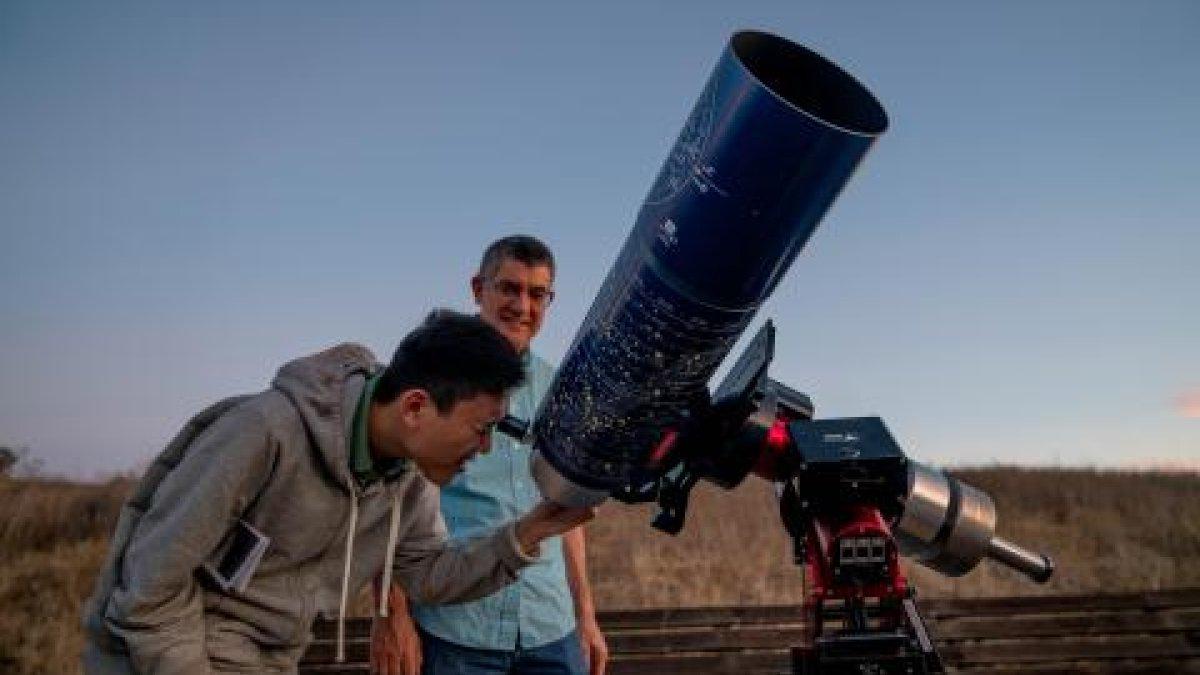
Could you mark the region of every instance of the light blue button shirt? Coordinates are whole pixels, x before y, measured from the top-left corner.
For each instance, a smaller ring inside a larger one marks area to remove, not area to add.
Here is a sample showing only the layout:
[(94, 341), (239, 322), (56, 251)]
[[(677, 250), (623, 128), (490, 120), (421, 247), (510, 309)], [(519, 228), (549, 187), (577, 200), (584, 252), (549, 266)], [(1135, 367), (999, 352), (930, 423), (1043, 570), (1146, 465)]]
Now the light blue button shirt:
[[(518, 581), (480, 600), (460, 604), (436, 606), (414, 605), (413, 615), (424, 630), (447, 641), (477, 649), (508, 650), (537, 647), (563, 638), (575, 628), (573, 601), (566, 579), (561, 540), (555, 537), (542, 542), (540, 560), (521, 571)], [(470, 461), (462, 472), (441, 489), (441, 506), (451, 537), (466, 537), (486, 532), (525, 513), (541, 500), (529, 470), (530, 445), (517, 443), (501, 433), (492, 433), (490, 452)], [(526, 383), (510, 396), (509, 413), (530, 422), (552, 380), (553, 370), (544, 360), (527, 352), (525, 356)]]

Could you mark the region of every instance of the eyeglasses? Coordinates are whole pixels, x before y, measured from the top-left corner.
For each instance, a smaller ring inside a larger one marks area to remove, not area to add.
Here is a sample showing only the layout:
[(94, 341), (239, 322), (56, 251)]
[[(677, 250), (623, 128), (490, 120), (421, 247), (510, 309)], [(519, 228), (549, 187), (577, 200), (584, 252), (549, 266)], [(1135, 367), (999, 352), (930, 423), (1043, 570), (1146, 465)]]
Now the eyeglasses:
[(526, 286), (519, 282), (503, 279), (490, 279), (489, 282), (494, 290), (507, 300), (519, 301), (522, 295), (527, 295), (534, 305), (541, 307), (548, 305), (554, 299), (554, 291), (548, 288), (540, 286)]

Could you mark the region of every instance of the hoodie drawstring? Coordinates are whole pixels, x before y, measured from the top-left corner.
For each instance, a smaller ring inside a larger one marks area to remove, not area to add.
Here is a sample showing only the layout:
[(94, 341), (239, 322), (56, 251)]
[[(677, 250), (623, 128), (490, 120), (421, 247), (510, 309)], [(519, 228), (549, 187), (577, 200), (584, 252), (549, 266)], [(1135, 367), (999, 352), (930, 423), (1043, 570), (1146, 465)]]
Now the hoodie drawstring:
[(343, 577), (337, 627), (337, 640), (335, 662), (342, 663), (345, 659), (345, 618), (348, 596), (348, 590), (354, 539), (357, 525), (358, 507), (358, 501), (353, 478), (349, 482), (351, 497), (351, 509), (349, 529), (347, 535)]
[(379, 612), (379, 617), (389, 617), (389, 608), (390, 590), (393, 568), (393, 562), (398, 538), (399, 516), (399, 493), (393, 495), (389, 534), (385, 557), (382, 582), (379, 595), (380, 599)]

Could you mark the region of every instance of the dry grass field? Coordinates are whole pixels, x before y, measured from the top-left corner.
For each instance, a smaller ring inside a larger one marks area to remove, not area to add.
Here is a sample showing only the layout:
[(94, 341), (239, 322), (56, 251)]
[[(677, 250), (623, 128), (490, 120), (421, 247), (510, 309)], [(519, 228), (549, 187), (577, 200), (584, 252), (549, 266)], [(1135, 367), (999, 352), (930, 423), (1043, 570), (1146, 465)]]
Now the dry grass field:
[(132, 483), (122, 479), (101, 485), (89, 485), (55, 481), (0, 479), (0, 673), (37, 673), (54, 674), (78, 672), (78, 657), (83, 645), (79, 622), (81, 603), (91, 593), (94, 577), (105, 555), (108, 538), (120, 506)]
[[(914, 567), (910, 577), (925, 596), (964, 596), (1106, 592), (1200, 585), (1200, 476), (1066, 470), (1032, 470), (1000, 467), (956, 472), (960, 477), (992, 494), (999, 510), (1001, 534), (1019, 543), (1048, 552), (1058, 561), (1059, 573), (1049, 584), (1040, 587), (993, 565), (985, 565), (959, 580), (950, 580)], [(589, 561), (598, 604), (602, 609), (657, 606), (783, 603), (800, 601), (803, 589), (801, 571), (790, 562), (790, 543), (780, 524), (771, 488), (760, 481), (749, 481), (731, 494), (702, 484), (695, 492), (687, 526), (677, 538), (650, 529), (651, 508), (608, 503), (589, 527)], [(75, 673), (82, 642), (78, 627), (78, 613), (105, 553), (106, 540), (130, 480), (117, 480), (101, 485), (0, 478), (0, 673)]]
[[(1112, 592), (1200, 585), (1200, 476), (1070, 470), (1030, 470), (1006, 467), (955, 471), (956, 476), (990, 493), (998, 506), (998, 534), (1026, 547), (1047, 552), (1055, 559), (1058, 569), (1053, 580), (1041, 586), (997, 565), (984, 564), (960, 579), (950, 579), (915, 565), (909, 566), (910, 578), (923, 595), (937, 597)], [(687, 605), (759, 604), (800, 602), (803, 591), (801, 570), (791, 563), (791, 541), (782, 529), (772, 488), (762, 481), (749, 480), (730, 494), (704, 483), (695, 490), (687, 526), (677, 538), (661, 534), (647, 526), (654, 509), (607, 503), (590, 529), (590, 565), (599, 600), (605, 608)]]

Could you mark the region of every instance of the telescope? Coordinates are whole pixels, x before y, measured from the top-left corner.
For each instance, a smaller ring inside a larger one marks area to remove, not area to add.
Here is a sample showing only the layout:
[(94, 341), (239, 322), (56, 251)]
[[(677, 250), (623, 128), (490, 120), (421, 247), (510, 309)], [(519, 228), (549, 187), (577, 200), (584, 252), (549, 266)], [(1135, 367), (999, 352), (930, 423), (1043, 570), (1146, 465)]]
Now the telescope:
[(811, 581), (805, 599), (808, 635), (793, 651), (794, 673), (942, 673), (942, 665), (897, 559), (903, 554), (947, 576), (964, 575), (987, 557), (1043, 583), (1054, 571), (1051, 559), (995, 536), (996, 510), (988, 494), (907, 456), (879, 417), (817, 419), (811, 398), (768, 376), (776, 345), (774, 323), (766, 321), (713, 393), (707, 384), (786, 272), (889, 119), (881, 105), (863, 85), (833, 63), (805, 47), (762, 31), (744, 31), (733, 34), (641, 207), (632, 230), (581, 325), (532, 423), (507, 417), (499, 429), (532, 443), (531, 470), (544, 497), (564, 505), (594, 505), (610, 497), (626, 502), (658, 502), (654, 527), (675, 534), (684, 526), (689, 492), (701, 478), (730, 489), (752, 474), (775, 484), (782, 522)]

